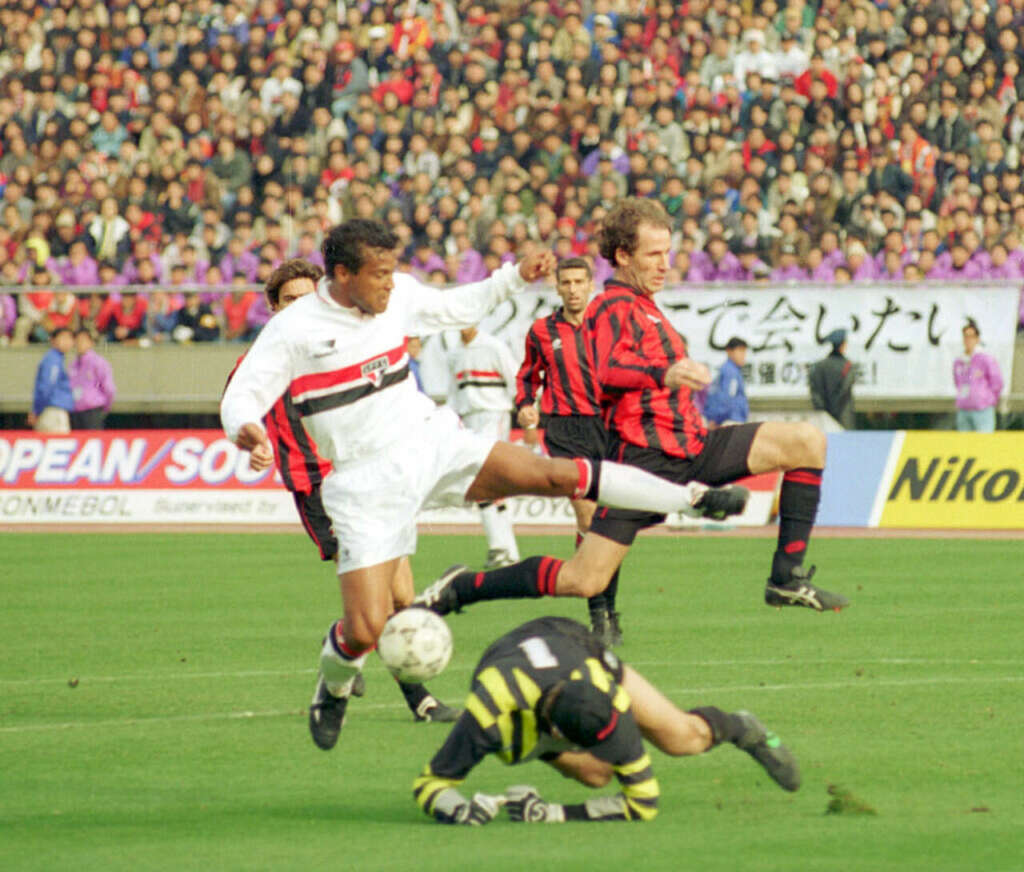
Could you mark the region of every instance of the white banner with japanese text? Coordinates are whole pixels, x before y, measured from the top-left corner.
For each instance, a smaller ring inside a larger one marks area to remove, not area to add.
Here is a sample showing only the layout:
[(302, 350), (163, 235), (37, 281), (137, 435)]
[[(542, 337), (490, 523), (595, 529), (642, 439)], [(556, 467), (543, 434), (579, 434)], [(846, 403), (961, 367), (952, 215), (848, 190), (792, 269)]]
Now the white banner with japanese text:
[[(1013, 283), (996, 281), (953, 284), (831, 286), (810, 284), (670, 289), (654, 298), (676, 329), (688, 339), (692, 357), (709, 365), (713, 373), (724, 359), (724, 345), (735, 335), (750, 345), (745, 372), (748, 396), (760, 398), (799, 399), (808, 397), (807, 370), (831, 350), (823, 339), (836, 328), (848, 333), (847, 356), (857, 368), (856, 395), (867, 398), (955, 397), (952, 373), (954, 359), (963, 353), (961, 330), (968, 317), (979, 325), (983, 349), (997, 360), (1006, 385), (1010, 382), (1021, 288)], [(517, 361), (522, 359), (526, 333), (535, 319), (549, 314), (560, 301), (552, 291), (529, 291), (504, 302), (480, 326), (508, 342)], [(428, 394), (443, 396), (448, 388), (443, 351), (458, 335), (446, 334), (426, 343), (421, 371)]]

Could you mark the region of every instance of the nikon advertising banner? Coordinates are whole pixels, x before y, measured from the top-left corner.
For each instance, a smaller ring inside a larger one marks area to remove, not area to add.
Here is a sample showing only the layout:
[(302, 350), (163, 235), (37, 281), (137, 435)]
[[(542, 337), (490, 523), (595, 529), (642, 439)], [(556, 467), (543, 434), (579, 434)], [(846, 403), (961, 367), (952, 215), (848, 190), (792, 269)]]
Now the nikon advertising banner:
[(895, 461), (889, 465), (888, 480), (884, 482), (884, 501), (879, 525), (885, 527), (938, 528), (1024, 529), (1024, 433), (1012, 432), (987, 434), (961, 433), (907, 432), (894, 445)]

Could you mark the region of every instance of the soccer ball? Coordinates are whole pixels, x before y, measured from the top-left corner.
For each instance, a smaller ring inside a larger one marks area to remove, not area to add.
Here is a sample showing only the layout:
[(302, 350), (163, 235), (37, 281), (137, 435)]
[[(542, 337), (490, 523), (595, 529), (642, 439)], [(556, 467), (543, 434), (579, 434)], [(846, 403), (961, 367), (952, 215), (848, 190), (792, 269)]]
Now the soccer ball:
[(422, 683), (438, 675), (448, 665), (453, 649), (453, 641), (449, 627), (441, 617), (426, 608), (412, 607), (399, 611), (388, 620), (378, 641), (377, 650), (385, 666), (398, 680), (413, 683)]

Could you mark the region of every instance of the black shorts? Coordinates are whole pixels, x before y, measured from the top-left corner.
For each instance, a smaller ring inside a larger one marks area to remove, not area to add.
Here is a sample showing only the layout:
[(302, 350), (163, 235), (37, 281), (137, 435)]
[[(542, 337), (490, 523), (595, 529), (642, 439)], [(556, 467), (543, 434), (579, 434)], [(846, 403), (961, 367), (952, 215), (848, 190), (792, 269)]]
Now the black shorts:
[(608, 443), (608, 434), (600, 417), (579, 415), (557, 416), (552, 415), (547, 418), (544, 437), (548, 453), (551, 457), (568, 458), (601, 459), (605, 457)]
[(297, 492), (293, 493), (294, 501), (303, 525), (307, 533), (319, 550), (323, 561), (333, 560), (338, 552), (338, 543), (333, 533), (331, 522), (323, 506), (319, 485), (312, 493), (306, 494)]
[[(699, 455), (691, 459), (675, 457), (654, 449), (640, 447), (617, 440), (613, 436), (609, 458), (644, 470), (678, 484), (699, 481), (711, 486), (718, 486), (736, 481), (750, 474), (747, 459), (759, 423), (745, 423), (716, 429), (709, 432), (704, 448)], [(665, 521), (665, 515), (660, 514), (601, 507), (595, 513), (590, 528), (592, 532), (627, 546), (631, 545), (640, 530)]]

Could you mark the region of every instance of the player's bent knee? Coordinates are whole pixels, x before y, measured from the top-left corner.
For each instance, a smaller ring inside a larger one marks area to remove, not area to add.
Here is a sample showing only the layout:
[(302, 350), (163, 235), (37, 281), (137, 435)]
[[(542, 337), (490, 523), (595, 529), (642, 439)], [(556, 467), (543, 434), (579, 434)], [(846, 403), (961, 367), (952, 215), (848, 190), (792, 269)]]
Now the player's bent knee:
[(801, 459), (796, 462), (803, 466), (808, 466), (814, 468), (824, 468), (827, 450), (827, 438), (823, 431), (816, 426), (807, 422), (802, 422), (798, 425), (799, 431), (798, 443), (801, 450)]
[(351, 649), (359, 652), (372, 649), (376, 644), (386, 622), (388, 615), (382, 614), (361, 612), (351, 616), (345, 615), (344, 631), (346, 644)]
[(611, 575), (598, 574), (588, 570), (577, 559), (573, 558), (565, 562), (559, 572), (556, 582), (556, 593), (560, 596), (574, 596), (588, 598), (595, 596), (600, 593), (607, 587)]

